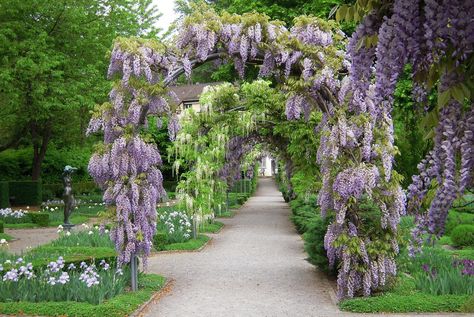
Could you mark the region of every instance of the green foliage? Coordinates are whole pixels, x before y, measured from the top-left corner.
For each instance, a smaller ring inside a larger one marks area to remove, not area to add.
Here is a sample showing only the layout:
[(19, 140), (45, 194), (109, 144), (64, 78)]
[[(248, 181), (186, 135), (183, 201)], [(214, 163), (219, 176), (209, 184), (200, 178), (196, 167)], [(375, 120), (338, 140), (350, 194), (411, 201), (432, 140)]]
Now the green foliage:
[(330, 268), (327, 256), (327, 252), (324, 246), (324, 237), (326, 233), (328, 225), (334, 220), (330, 217), (321, 218), (318, 214), (312, 221), (308, 224), (307, 229), (303, 236), (304, 240), (304, 248), (308, 255), (307, 261), (316, 266), (325, 272), (331, 275), (335, 276), (337, 273), (336, 267)]
[(187, 216), (185, 212), (180, 211), (173, 208), (161, 208), (157, 210), (159, 219), (157, 226), (157, 232), (165, 232), (167, 235), (166, 243), (181, 243), (186, 241), (190, 239), (192, 230), (191, 227), (191, 219)]
[(445, 234), (450, 236), (453, 230), (453, 229), (459, 225), (464, 224), (474, 224), (474, 214), (470, 213), (461, 212), (457, 212), (453, 210), (450, 210), (448, 214), (448, 215), (445, 228)]
[(211, 222), (202, 222), (199, 227), (199, 232), (204, 233), (216, 233), (220, 231), (223, 227), (225, 225), (221, 222), (217, 221), (213, 221)]
[(356, 298), (344, 301), (339, 304), (339, 307), (344, 311), (348, 311), (360, 313), (381, 313), (383, 312), (390, 313), (431, 312), (460, 312), (462, 306), (470, 296), (466, 295), (447, 295), (439, 296), (421, 293), (415, 293), (409, 296), (392, 294), (388, 293), (383, 295), (365, 298)]
[(9, 187), (8, 182), (3, 181), (1, 182), (0, 183), (0, 209), (3, 208), (9, 207)]
[(0, 220), (0, 240), (3, 239), (7, 240), (5, 241), (10, 241), (14, 239), (13, 237), (7, 234), (3, 233), (2, 229), (3, 229), (1, 222)]
[[(96, 271), (98, 275), (99, 284), (88, 287), (85, 282), (79, 279), (83, 270), (67, 270), (69, 277), (69, 282), (63, 285), (59, 283), (50, 286), (46, 281), (53, 275), (56, 279), (58, 274), (53, 274), (46, 272), (44, 268), (36, 271), (34, 277), (30, 279), (20, 277), (18, 281), (0, 281), (0, 302), (60, 302), (64, 301), (85, 302), (92, 304), (99, 304), (122, 293), (129, 282), (130, 275), (129, 270), (125, 268), (123, 274), (116, 274), (116, 268), (112, 266), (108, 269), (104, 269), (98, 266)], [(8, 264), (5, 269), (10, 269)], [(18, 265), (12, 267), (18, 267)]]
[(93, 229), (91, 230), (85, 230), (77, 232), (73, 232), (69, 234), (66, 232), (61, 232), (58, 239), (52, 241), (48, 246), (57, 247), (90, 247), (94, 248), (101, 247), (114, 249), (114, 246), (112, 242), (108, 233), (100, 233), (98, 229)]
[[(337, 5), (345, 2), (341, 0), (312, 0), (308, 1), (300, 0), (291, 1), (283, 0), (274, 1), (266, 0), (249, 1), (241, 0), (218, 0), (213, 2), (217, 8), (233, 13), (241, 14), (254, 11), (268, 15), (271, 19), (283, 21), (288, 25), (292, 25), (295, 18), (302, 15), (311, 15), (323, 18), (328, 18), (333, 17), (332, 14), (333, 8)], [(346, 24), (343, 28), (347, 31), (351, 30), (350, 24)], [(177, 3), (182, 3), (185, 1), (180, 1)]]
[(168, 244), (167, 233), (168, 232), (161, 231), (157, 231), (154, 237), (153, 238), (153, 244), (154, 248), (158, 251), (165, 250), (165, 246)]
[(414, 285), (417, 291), (433, 295), (441, 295), (454, 294), (461, 295), (472, 294), (474, 291), (474, 276), (464, 275), (462, 273), (463, 266), (457, 261), (470, 258), (464, 254), (457, 254), (443, 249), (439, 247), (428, 247), (414, 257), (408, 257), (406, 250), (397, 259), (399, 271), (408, 273), (413, 277)]
[(203, 246), (208, 242), (210, 238), (205, 235), (198, 235), (198, 239), (190, 239), (184, 242), (174, 243), (168, 243), (167, 235), (166, 232), (158, 232), (154, 237), (153, 242), (154, 248), (158, 251), (190, 251), (199, 249)]
[(369, 297), (349, 299), (341, 302), (339, 306), (342, 310), (361, 313), (374, 313), (391, 312), (395, 313), (424, 312), (459, 312), (462, 306), (470, 296), (466, 295), (434, 295), (423, 293), (417, 290), (413, 279), (403, 274), (399, 274), (393, 288), (386, 292)]
[(42, 201), (42, 185), (41, 181), (9, 181), (9, 192), (12, 203), (17, 206), (31, 205), (32, 206), (39, 206)]
[(163, 250), (170, 251), (176, 250), (179, 251), (193, 250), (197, 250), (204, 246), (210, 239), (208, 236), (204, 235), (198, 235), (197, 239), (191, 239), (185, 242), (168, 244), (164, 246)]
[(45, 213), (34, 213), (32, 212), (28, 214), (28, 215), (31, 220), (31, 222), (39, 226), (40, 227), (48, 227), (49, 225), (49, 214)]
[(3, 234), (4, 232), (4, 223), (1, 219), (0, 221), (0, 233)]
[(409, 67), (398, 82), (394, 94), (394, 108), (392, 112), (395, 136), (395, 144), (398, 148), (401, 154), (396, 157), (396, 163), (395, 168), (403, 177), (402, 186), (407, 187), (412, 181), (412, 176), (418, 174), (417, 164), (423, 159), (430, 147), (430, 143), (424, 137), (426, 133), (426, 129), (422, 125), (424, 113), (415, 103), (412, 96), (413, 82), (411, 78), (411, 72)]
[(455, 246), (462, 247), (467, 247), (469, 246), (474, 247), (474, 225), (472, 224), (462, 224), (454, 228), (451, 234), (451, 238)]
[(465, 313), (474, 313), (474, 296), (471, 296), (461, 307), (461, 311)]
[(149, 300), (151, 296), (162, 288), (165, 283), (165, 278), (155, 274), (144, 274), (139, 276), (139, 290), (136, 292), (126, 292), (114, 297), (107, 301), (99, 305), (95, 305), (87, 303), (73, 302), (46, 302), (34, 303), (24, 302), (0, 303), (0, 313), (4, 314), (17, 315), (22, 314), (48, 316), (57, 316), (96, 317), (101, 317), (105, 316), (112, 317), (121, 317), (130, 314), (144, 303)]
[[(29, 174), (34, 179), (39, 179), (42, 162), (51, 142), (60, 148), (85, 144), (85, 130), (90, 117), (89, 110), (97, 103), (103, 102), (110, 87), (104, 75), (107, 70), (108, 60), (106, 56), (115, 38), (120, 35), (129, 36), (153, 36), (156, 32), (154, 24), (157, 13), (150, 0), (131, 2), (127, 0), (102, 0), (96, 1), (80, 0), (67, 3), (57, 0), (48, 1), (34, 0), (30, 1), (14, 0), (3, 0), (0, 6), (0, 57), (0, 123), (0, 151), (10, 147), (27, 146), (30, 154), (26, 158), (31, 168), (19, 172)], [(58, 177), (53, 172), (50, 177)]]
[(330, 268), (327, 256), (327, 253), (324, 247), (324, 237), (326, 233), (328, 225), (334, 220), (332, 216), (328, 216), (324, 218), (320, 217), (320, 212), (317, 206), (317, 195), (311, 195), (305, 198), (301, 196), (290, 202), (290, 206), (292, 211), (290, 218), (294, 224), (298, 233), (303, 234), (304, 244), (305, 251), (308, 255), (307, 261), (316, 266), (323, 271), (331, 275), (335, 275), (336, 271), (335, 268)]

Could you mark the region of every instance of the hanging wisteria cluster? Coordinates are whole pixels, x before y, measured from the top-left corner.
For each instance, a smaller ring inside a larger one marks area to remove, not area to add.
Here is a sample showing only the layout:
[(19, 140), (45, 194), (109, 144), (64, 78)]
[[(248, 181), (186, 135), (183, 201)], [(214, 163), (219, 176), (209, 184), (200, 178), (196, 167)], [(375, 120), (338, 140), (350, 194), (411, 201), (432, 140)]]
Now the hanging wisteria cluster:
[[(133, 255), (142, 255), (145, 260), (152, 247), (151, 242), (156, 230), (156, 203), (164, 194), (162, 174), (158, 168), (161, 164), (161, 158), (155, 144), (146, 142), (140, 132), (140, 127), (147, 124), (146, 114), (169, 115), (170, 109), (159, 83), (172, 68), (176, 60), (167, 56), (162, 48), (152, 42), (142, 41), (137, 42), (125, 39), (118, 39), (112, 52), (108, 75), (112, 79), (120, 76), (110, 94), (110, 101), (99, 107), (90, 122), (87, 134), (103, 131), (104, 141), (92, 157), (89, 164), (89, 172), (99, 186), (105, 191), (103, 199), (106, 204), (115, 208), (114, 227), (111, 231), (111, 237), (119, 254), (118, 258), (119, 264), (128, 263)], [(176, 133), (172, 128), (177, 126), (170, 124), (172, 136)], [(159, 72), (150, 70), (157, 67), (163, 71)]]
[[(374, 112), (369, 106), (368, 111), (378, 124), (380, 118), (387, 118), (388, 127), (391, 127), (390, 116), (395, 86), (406, 65), (410, 64), (415, 82), (414, 99), (426, 108), (426, 96), (434, 86), (438, 89), (438, 106), (433, 111), (438, 111), (439, 123), (435, 130), (434, 148), (418, 166), (420, 174), (413, 177), (413, 183), (408, 189), (409, 211), (415, 215), (417, 224), (413, 232), (413, 240), (410, 249), (411, 254), (421, 250), (425, 234), (439, 236), (443, 235), (447, 213), (454, 200), (473, 184), (472, 175), (474, 164), (473, 114), (471, 97), (472, 73), (469, 69), (474, 48), (474, 26), (472, 18), (474, 14), (474, 1), (395, 0), (388, 4), (389, 12), (371, 12), (364, 20), (352, 38), (348, 51), (352, 59), (351, 74), (356, 100), (362, 100), (365, 96), (359, 92), (370, 91), (367, 87), (371, 73), (371, 68), (375, 59), (375, 82), (374, 95), (370, 106), (374, 105)], [(385, 170), (391, 169), (392, 160), (389, 153), (381, 152)], [(377, 34), (378, 40), (376, 47), (370, 39)], [(431, 201), (427, 200), (432, 195), (427, 195), (430, 190), (436, 191)], [(359, 45), (362, 36), (368, 45)]]
[[(309, 17), (297, 18), (291, 30), (256, 13), (240, 16), (224, 13), (220, 15), (207, 8), (198, 10), (184, 20), (176, 37), (176, 48), (166, 48), (153, 41), (119, 39), (114, 47), (108, 76), (120, 76), (110, 95), (111, 103), (103, 104), (91, 121), (88, 133), (104, 130), (104, 142), (90, 161), (90, 173), (105, 190), (104, 201), (116, 209), (116, 227), (111, 234), (120, 253), (120, 262), (128, 262), (131, 255), (140, 252), (148, 254), (156, 224), (155, 202), (163, 194), (159, 152), (141, 136), (141, 126), (147, 126), (147, 114), (168, 115), (170, 111), (166, 86), (183, 73), (189, 77), (194, 67), (205, 61), (216, 60), (233, 63), (238, 73), (243, 77), (247, 63), (260, 64), (260, 76), (273, 76), (286, 84), (278, 88), (287, 93), (285, 114), (288, 119), (308, 118), (314, 108), (323, 112), (322, 122), (316, 129), (322, 134), (318, 156), (323, 182), (318, 200), (323, 214), (335, 212), (336, 219), (328, 228), (325, 244), (331, 264), (339, 264), (338, 298), (366, 295), (385, 284), (396, 272), (394, 257), (398, 254), (397, 231), (400, 216), (405, 213), (405, 195), (400, 186), (400, 177), (392, 168), (395, 149), (391, 115), (393, 95), (397, 80), (407, 64), (411, 64), (415, 78), (423, 78), (433, 65), (439, 65), (442, 83), (440, 90), (447, 98), (442, 108), (434, 149), (420, 166), (420, 174), (410, 188), (410, 208), (418, 213), (417, 233), (427, 232), (437, 234), (441, 233), (447, 209), (456, 195), (472, 184), (473, 110), (458, 93), (465, 80), (461, 75), (472, 57), (474, 33), (472, 20), (474, 1), (422, 0), (397, 0), (390, 4), (368, 14), (349, 41), (347, 56), (338, 48), (345, 44), (345, 37), (332, 23)], [(225, 150), (225, 163), (217, 174), (230, 183), (240, 174), (242, 159), (261, 140), (253, 134), (254, 130), (249, 126), (242, 131), (220, 139), (219, 148)], [(190, 146), (197, 152), (204, 145), (191, 142), (192, 138), (210, 131), (198, 129), (178, 135), (179, 121), (173, 116), (169, 125), (171, 138)], [(427, 213), (421, 212), (420, 205), (434, 179), (439, 189)], [(430, 83), (416, 85), (417, 100), (423, 100)], [(349, 70), (349, 75), (338, 81), (339, 70)]]

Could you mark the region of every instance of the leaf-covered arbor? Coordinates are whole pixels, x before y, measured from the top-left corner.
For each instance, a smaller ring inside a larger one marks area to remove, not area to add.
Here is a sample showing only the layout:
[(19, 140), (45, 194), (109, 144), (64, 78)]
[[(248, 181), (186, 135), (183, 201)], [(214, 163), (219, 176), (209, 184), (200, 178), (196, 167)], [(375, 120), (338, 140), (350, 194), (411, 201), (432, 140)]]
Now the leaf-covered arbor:
[[(244, 75), (246, 64), (260, 64), (260, 76), (273, 78), (280, 90), (286, 93), (286, 115), (288, 119), (309, 118), (312, 111), (322, 112), (322, 119), (317, 128), (321, 135), (317, 158), (321, 171), (322, 185), (318, 198), (322, 213), (335, 212), (336, 219), (329, 227), (325, 239), (325, 245), (331, 265), (339, 264), (338, 295), (341, 299), (359, 294), (369, 295), (373, 290), (385, 285), (388, 277), (396, 274), (395, 256), (398, 252), (397, 231), (400, 217), (405, 211), (405, 195), (400, 186), (400, 176), (392, 170), (393, 158), (397, 151), (394, 146), (390, 91), (394, 80), (383, 76), (382, 71), (389, 72), (393, 65), (385, 64), (382, 55), (377, 56), (381, 74), (373, 86), (371, 68), (376, 53), (373, 45), (379, 32), (389, 28), (392, 37), (408, 35), (401, 44), (413, 34), (396, 34), (396, 22), (384, 22), (379, 18), (392, 9), (382, 6), (381, 10), (367, 16), (349, 43), (347, 59), (344, 51), (345, 39), (333, 23), (305, 16), (296, 19), (291, 29), (260, 14), (231, 15), (226, 13), (219, 15), (207, 8), (199, 9), (185, 19), (176, 37), (175, 45), (166, 45), (152, 40), (132, 39), (119, 39), (114, 46), (109, 75), (117, 79), (111, 95), (112, 103), (103, 105), (91, 122), (91, 131), (104, 129), (104, 143), (91, 161), (90, 172), (106, 191), (104, 197), (107, 203), (116, 206), (117, 225), (112, 234), (122, 262), (128, 262), (131, 255), (141, 251), (146, 256), (150, 250), (150, 242), (156, 226), (155, 202), (162, 192), (161, 177), (157, 166), (160, 162), (156, 147), (147, 143), (145, 129), (148, 115), (170, 115), (172, 111), (168, 104), (166, 86), (184, 72), (189, 77), (193, 68), (207, 61), (232, 62), (240, 75)], [(227, 141), (226, 157), (234, 155), (234, 149), (241, 149), (242, 135)], [(407, 9), (407, 4), (395, 2), (393, 14), (400, 14), (399, 9)], [(178, 125), (175, 117), (171, 126), (171, 134), (175, 136)], [(380, 51), (387, 43), (379, 40)], [(373, 218), (369, 227), (365, 220), (369, 217)], [(379, 30), (380, 24), (387, 25)]]

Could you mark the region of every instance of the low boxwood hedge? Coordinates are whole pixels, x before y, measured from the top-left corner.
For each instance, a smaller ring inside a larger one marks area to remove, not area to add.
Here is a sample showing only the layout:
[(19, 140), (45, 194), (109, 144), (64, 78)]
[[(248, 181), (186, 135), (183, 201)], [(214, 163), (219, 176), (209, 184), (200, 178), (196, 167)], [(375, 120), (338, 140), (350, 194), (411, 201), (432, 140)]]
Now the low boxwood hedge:
[(127, 316), (131, 314), (143, 304), (150, 299), (153, 294), (161, 289), (165, 284), (166, 278), (155, 274), (144, 274), (139, 277), (139, 289), (135, 292), (126, 292), (117, 296), (98, 305), (78, 302), (39, 302), (35, 303), (29, 302), (16, 302), (0, 303), (0, 314), (14, 315), (55, 316), (97, 317), (118, 317)]
[(474, 246), (474, 225), (468, 224), (457, 225), (452, 231), (451, 234), (451, 239), (455, 246), (459, 247), (463, 247)]
[(37, 206), (41, 205), (42, 199), (42, 185), (41, 181), (9, 181), (9, 195), (11, 199), (13, 204), (17, 206), (23, 206), (28, 205), (33, 206)]

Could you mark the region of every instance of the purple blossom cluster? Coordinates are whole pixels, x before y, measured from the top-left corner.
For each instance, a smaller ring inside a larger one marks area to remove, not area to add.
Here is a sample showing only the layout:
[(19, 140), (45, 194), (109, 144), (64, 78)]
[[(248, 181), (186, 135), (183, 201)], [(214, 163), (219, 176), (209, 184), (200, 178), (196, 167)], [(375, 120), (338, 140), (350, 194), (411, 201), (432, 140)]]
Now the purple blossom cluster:
[(455, 260), (453, 263), (453, 267), (456, 267), (461, 269), (461, 274), (463, 275), (470, 276), (474, 276), (474, 260), (466, 259), (462, 259), (464, 260)]
[(18, 282), (22, 278), (31, 279), (35, 277), (35, 273), (34, 272), (32, 263), (27, 263), (20, 257), (13, 263), (9, 260), (2, 264), (0, 264), (0, 275), (5, 271), (2, 280), (4, 282)]
[(225, 163), (221, 170), (218, 173), (220, 178), (227, 183), (229, 189), (232, 187), (235, 181), (241, 178), (241, 172), (242, 168), (241, 165), (242, 161), (246, 154), (252, 150), (256, 143), (255, 134), (251, 134), (246, 137), (241, 136), (237, 136), (230, 139), (226, 145)]
[[(132, 52), (124, 51), (119, 40), (113, 49), (109, 70), (109, 77), (117, 73), (122, 76), (121, 80), (115, 85), (110, 94), (110, 105), (102, 109), (102, 114), (92, 117), (88, 131), (90, 133), (104, 130), (104, 143), (101, 149), (92, 156), (89, 163), (89, 172), (99, 186), (105, 190), (103, 199), (106, 204), (116, 208), (116, 225), (110, 234), (119, 254), (118, 259), (119, 263), (128, 263), (134, 254), (139, 254), (145, 257), (151, 252), (152, 239), (156, 229), (156, 204), (165, 194), (162, 184), (163, 178), (158, 168), (162, 162), (156, 145), (144, 141), (140, 134), (140, 126), (147, 125), (146, 118), (147, 114), (167, 115), (171, 112), (163, 92), (151, 93), (146, 84), (155, 84), (163, 80), (175, 67), (177, 58), (153, 48), (144, 42)], [(179, 127), (174, 116), (170, 121), (170, 136), (174, 137)], [(144, 87), (134, 82), (141, 79), (146, 83)], [(135, 79), (132, 84), (131, 77)]]

